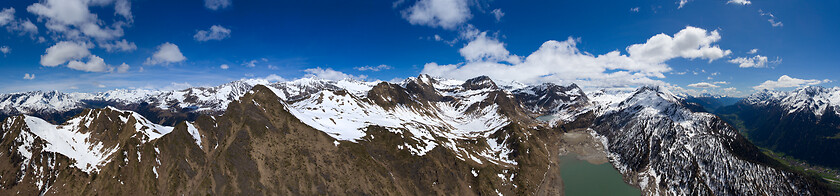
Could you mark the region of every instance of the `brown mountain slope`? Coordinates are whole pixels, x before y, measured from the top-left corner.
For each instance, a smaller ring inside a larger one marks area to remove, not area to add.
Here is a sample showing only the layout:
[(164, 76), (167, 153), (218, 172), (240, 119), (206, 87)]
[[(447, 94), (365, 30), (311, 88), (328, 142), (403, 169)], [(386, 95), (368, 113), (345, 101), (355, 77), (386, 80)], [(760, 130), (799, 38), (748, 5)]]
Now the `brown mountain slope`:
[[(512, 123), (497, 131), (488, 138), (462, 139), (452, 142), (468, 151), (486, 150), (489, 142), (510, 147), (514, 151), (507, 157), (518, 164), (494, 164), (480, 158), (462, 160), (449, 148), (437, 147), (422, 156), (413, 155), (409, 150), (400, 148), (401, 145), (422, 145), (411, 139), (411, 132), (395, 133), (383, 127), (369, 126), (365, 137), (355, 142), (338, 141), (327, 134), (307, 126), (289, 112), (285, 103), (264, 86), (258, 86), (238, 101), (230, 104), (225, 114), (217, 117), (201, 116), (193, 123), (184, 122), (177, 125), (171, 133), (150, 141), (133, 127), (136, 120), (132, 118), (125, 122), (111, 122), (106, 119), (118, 119), (119, 112), (106, 109), (92, 110), (88, 113), (102, 112), (107, 115), (91, 116), (93, 127), (110, 127), (99, 131), (91, 131), (93, 138), (108, 140), (115, 149), (99, 172), (87, 173), (71, 165), (72, 160), (60, 154), (51, 152), (34, 153), (27, 169), (48, 168), (50, 176), (43, 178), (25, 177), (21, 180), (7, 177), (20, 170), (22, 164), (17, 151), (4, 151), (0, 165), (5, 166), (0, 177), (4, 193), (16, 192), (36, 194), (44, 192), (48, 195), (89, 195), (93, 194), (116, 195), (134, 194), (149, 195), (302, 195), (444, 195), (455, 194), (464, 195), (561, 193), (562, 188), (557, 167), (550, 169), (550, 164), (557, 163), (558, 139), (563, 131), (519, 125), (528, 123)], [(26, 124), (21, 120), (10, 119), (11, 125), (2, 127), (3, 135), (19, 135), (26, 132)], [(2, 149), (15, 148), (14, 137), (3, 137)]]

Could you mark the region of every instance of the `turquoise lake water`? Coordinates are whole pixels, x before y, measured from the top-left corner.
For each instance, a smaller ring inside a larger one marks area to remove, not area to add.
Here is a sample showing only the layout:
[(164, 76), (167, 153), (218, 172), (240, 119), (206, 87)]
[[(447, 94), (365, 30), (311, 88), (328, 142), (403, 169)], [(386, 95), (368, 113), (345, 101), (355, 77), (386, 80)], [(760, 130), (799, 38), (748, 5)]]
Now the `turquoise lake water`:
[(641, 194), (639, 189), (624, 182), (621, 175), (610, 163), (598, 164), (592, 164), (586, 161), (576, 159), (573, 155), (568, 155), (561, 158), (560, 168), (561, 176), (565, 186), (565, 192), (567, 196), (594, 196), (598, 195), (619, 196), (638, 196)]

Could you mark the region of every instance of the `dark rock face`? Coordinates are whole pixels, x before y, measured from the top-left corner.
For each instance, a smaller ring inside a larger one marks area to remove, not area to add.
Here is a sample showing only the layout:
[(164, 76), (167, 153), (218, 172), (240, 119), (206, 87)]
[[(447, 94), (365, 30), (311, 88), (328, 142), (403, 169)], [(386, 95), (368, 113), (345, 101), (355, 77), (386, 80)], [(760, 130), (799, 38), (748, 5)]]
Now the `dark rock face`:
[(527, 109), (532, 113), (539, 114), (554, 114), (565, 110), (585, 107), (589, 105), (589, 101), (585, 94), (576, 84), (572, 84), (569, 86), (562, 86), (550, 83), (546, 83), (541, 85), (518, 90), (511, 92), (514, 94), (520, 105)]
[(485, 76), (478, 76), (480, 77), (473, 78), (466, 81), (462, 86), (464, 89), (468, 90), (491, 89), (496, 89), (498, 88), (495, 83), (489, 77)]
[[(764, 194), (779, 195), (802, 194), (826, 194), (823, 189), (814, 188), (813, 181), (781, 168), (780, 164), (762, 154), (746, 140), (738, 134), (736, 130), (715, 116), (707, 113), (693, 112), (686, 108), (673, 96), (653, 88), (642, 88), (630, 98), (621, 103), (622, 107), (597, 118), (593, 129), (602, 137), (602, 142), (606, 143), (614, 165), (632, 182), (640, 186), (645, 194), (689, 195), (751, 195)], [(760, 179), (742, 177), (746, 176), (760, 176)]]

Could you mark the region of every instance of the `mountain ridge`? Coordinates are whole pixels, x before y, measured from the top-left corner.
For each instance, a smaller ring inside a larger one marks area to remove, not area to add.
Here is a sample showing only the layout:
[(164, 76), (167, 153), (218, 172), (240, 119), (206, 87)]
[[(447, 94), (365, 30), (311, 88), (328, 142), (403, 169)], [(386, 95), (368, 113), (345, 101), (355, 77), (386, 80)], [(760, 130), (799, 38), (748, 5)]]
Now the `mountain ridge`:
[[(4, 190), (25, 190), (42, 193), (89, 193), (132, 182), (129, 190), (150, 194), (425, 194), (560, 194), (563, 190), (558, 168), (552, 166), (565, 153), (600, 153), (624, 175), (625, 181), (640, 187), (645, 194), (781, 194), (785, 193), (822, 194), (827, 191), (811, 180), (767, 163), (763, 154), (733, 150), (755, 148), (728, 125), (710, 113), (692, 111), (684, 100), (660, 87), (642, 87), (632, 92), (595, 92), (590, 99), (577, 85), (563, 86), (543, 85), (513, 89), (497, 86), (489, 77), (460, 82), (421, 75), (398, 83), (362, 83), (347, 84), (298, 81), (301, 85), (279, 86), (275, 84), (256, 85), (228, 104), (221, 115), (202, 114), (193, 121), (176, 123), (168, 133), (154, 139), (141, 137), (123, 141), (98, 172), (63, 167), (49, 182), (67, 184), (64, 173), (77, 174), (74, 180), (94, 183), (80, 188), (45, 186), (0, 176)], [(694, 144), (693, 150), (673, 148), (687, 157), (675, 157), (667, 153), (657, 158), (651, 154), (661, 147), (679, 147), (668, 144), (639, 146), (656, 137), (672, 138), (683, 143), (697, 137), (718, 145)], [(660, 169), (678, 165), (686, 158), (711, 162), (693, 166), (698, 171), (716, 175), (708, 177), (691, 177), (698, 172)], [(4, 125), (2, 129), (4, 145), (21, 145), (5, 133), (19, 133), (24, 127)], [(22, 153), (14, 148), (5, 148), (11, 168), (19, 168), (22, 161), (14, 158)], [(584, 145), (564, 142), (569, 134), (586, 134)], [(760, 180), (740, 181), (736, 174), (748, 171), (758, 175)], [(732, 170), (722, 169), (715, 165), (717, 159), (743, 166)], [(635, 121), (669, 125), (633, 128)], [(112, 107), (85, 110), (90, 114), (94, 111), (127, 112)], [(567, 115), (572, 117), (541, 120), (535, 118), (548, 115)], [(692, 186), (706, 189), (687, 189), (675, 185), (680, 182), (690, 182)], [(95, 115), (99, 119), (122, 119), (118, 117)], [(109, 193), (120, 194), (121, 190), (108, 189)], [(630, 127), (632, 131), (615, 132)], [(61, 158), (65, 162), (74, 162), (69, 158)]]

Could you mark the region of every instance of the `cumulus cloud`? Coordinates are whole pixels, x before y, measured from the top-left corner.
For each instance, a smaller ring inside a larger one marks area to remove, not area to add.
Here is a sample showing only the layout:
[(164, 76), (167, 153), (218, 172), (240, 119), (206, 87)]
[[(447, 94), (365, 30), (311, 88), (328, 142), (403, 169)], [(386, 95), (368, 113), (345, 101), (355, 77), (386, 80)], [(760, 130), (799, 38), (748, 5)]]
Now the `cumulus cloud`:
[(491, 11), (491, 12), (495, 18), (497, 22), (501, 20), (501, 18), (506, 14), (500, 10), (502, 9), (495, 9)]
[(224, 70), (225, 70), (229, 69), (229, 65), (225, 64), (221, 64), (223, 65), (220, 65), (220, 68)]
[(89, 44), (66, 41), (62, 41), (46, 49), (46, 53), (43, 55), (41, 57), (40, 63), (42, 66), (53, 67), (63, 64), (71, 60), (80, 59), (87, 56), (91, 55), (89, 48), (90, 48)]
[(333, 80), (353, 79), (356, 80), (363, 80), (368, 77), (364, 75), (362, 75), (356, 76), (337, 71), (334, 70), (330, 68), (324, 69), (323, 69), (319, 67), (315, 68), (312, 68), (304, 70), (305, 74), (306, 73), (304, 77), (313, 77), (322, 79)]
[(84, 62), (76, 60), (70, 61), (67, 65), (67, 67), (76, 70), (84, 71), (89, 72), (109, 72), (113, 70), (113, 68), (105, 63), (103, 59), (95, 55), (88, 55), (88, 61)]
[(690, 87), (699, 88), (716, 88), (720, 87), (718, 86), (717, 85), (705, 82), (701, 82), (697, 83), (687, 85)]
[(402, 16), (412, 24), (415, 25), (423, 25), (433, 27), (440, 27), (446, 29), (454, 29), (464, 23), (472, 17), (467, 0), (419, 0), (413, 5), (405, 10), (402, 11)]
[(125, 39), (120, 40), (112, 42), (108, 42), (100, 43), (99, 46), (105, 49), (109, 52), (122, 51), (127, 52), (136, 50), (137, 48), (136, 44), (133, 42), (129, 42)]
[(11, 8), (5, 8), (0, 11), (0, 26), (7, 26), (7, 30), (10, 32), (20, 32), (21, 35), (28, 34), (35, 36), (38, 32), (38, 27), (28, 19), (18, 19), (16, 20), (14, 15), (16, 11), (15, 9), (10, 7)]
[(35, 74), (24, 73), (26, 74), (24, 75), (23, 79), (27, 80), (31, 80), (35, 79)]
[(10, 7), (11, 8), (5, 8), (0, 11), (0, 26), (4, 26), (14, 21), (15, 17), (14, 18), (15, 9)]
[(194, 39), (197, 41), (202, 42), (212, 40), (222, 40), (229, 37), (231, 32), (231, 30), (219, 25), (214, 25), (208, 30), (200, 30), (194, 35)]
[(354, 69), (361, 71), (375, 71), (373, 72), (384, 70), (392, 69), (392, 67), (384, 64), (380, 64), (382, 65), (375, 66), (371, 66), (355, 67)]
[[(132, 18), (130, 8), (130, 2), (126, 0), (98, 0), (94, 1), (88, 0), (46, 0), (31, 5), (27, 7), (27, 11), (39, 17), (39, 19), (45, 19), (47, 29), (53, 32), (60, 34), (64, 38), (74, 40), (83, 40), (89, 38), (93, 38), (100, 41), (112, 40), (124, 36), (123, 27), (128, 25), (132, 22)], [(108, 25), (103, 21), (99, 19), (97, 14), (91, 13), (90, 6), (105, 6), (114, 4), (115, 14), (123, 16), (124, 20), (118, 20)]]
[(632, 12), (639, 12), (640, 11), (640, 7), (634, 7), (629, 10)]
[(11, 52), (11, 48), (8, 46), (0, 46), (0, 52), (1, 52), (5, 55), (10, 53)]
[(654, 36), (645, 43), (632, 45), (627, 48), (629, 55), (625, 55), (618, 51), (614, 51), (600, 55), (594, 55), (587, 52), (580, 51), (577, 47), (578, 40), (571, 38), (564, 41), (551, 40), (546, 42), (537, 50), (520, 61), (508, 61), (513, 55), (504, 56), (507, 51), (504, 46), (493, 42), (486, 45), (497, 46), (496, 52), (462, 53), (467, 62), (456, 64), (442, 65), (435, 63), (427, 63), (424, 67), (422, 73), (456, 79), (466, 79), (481, 75), (485, 75), (498, 80), (515, 81), (526, 83), (540, 83), (544, 82), (567, 83), (574, 82), (582, 86), (601, 87), (631, 86), (648, 84), (655, 85), (660, 85), (665, 83), (651, 78), (664, 78), (664, 73), (672, 70), (665, 62), (674, 58), (679, 58), (715, 60), (730, 54), (730, 50), (723, 50), (711, 44), (719, 40), (721, 36), (715, 31), (709, 32), (705, 30), (693, 27), (687, 27), (672, 36), (662, 34)]
[(223, 9), (228, 7), (232, 4), (232, 0), (204, 0), (205, 4), (205, 7), (211, 10), (216, 10)]
[(764, 68), (768, 67), (769, 64), (777, 64), (781, 62), (781, 59), (778, 59), (771, 61), (768, 60), (768, 57), (760, 55), (757, 55), (753, 57), (740, 57), (732, 59), (731, 58), (728, 62), (735, 64), (739, 64), (740, 69), (741, 68)]
[(754, 86), (753, 89), (758, 90), (771, 90), (779, 88), (784, 88), (799, 87), (809, 85), (815, 85), (823, 83), (831, 82), (831, 80), (825, 79), (826, 80), (808, 79), (800, 79), (791, 77), (787, 75), (784, 75), (774, 81), (772, 80), (768, 80), (757, 86)]
[(730, 83), (726, 81), (725, 81), (717, 81), (712, 83), (717, 84), (722, 84), (725, 85)]
[(125, 73), (129, 71), (130, 67), (128, 64), (124, 63), (121, 64), (121, 65), (117, 67), (117, 72), (120, 73)]
[(115, 3), (115, 13), (118, 15), (122, 16), (128, 20), (133, 22), (133, 17), (131, 11), (131, 4), (130, 0), (116, 0)]
[(660, 63), (678, 57), (693, 59), (697, 58), (706, 59), (712, 61), (731, 54), (731, 50), (722, 50), (717, 46), (711, 44), (720, 40), (722, 38), (716, 30), (709, 32), (704, 29), (689, 26), (677, 33), (672, 37), (663, 33), (654, 36), (649, 39), (643, 44), (635, 44), (627, 47), (627, 51), (634, 59), (645, 62), (652, 63)]
[(747, 0), (730, 0), (726, 3), (729, 4), (733, 4), (746, 5), (751, 4), (751, 1)]
[(471, 41), (465, 46), (459, 50), (460, 54), (468, 61), (472, 62), (477, 61), (506, 61), (512, 63), (519, 63), (520, 59), (518, 56), (512, 55), (511, 56), (508, 50), (506, 50), (505, 45), (494, 38), (488, 37), (485, 32), (481, 32)]
[(9, 24), (8, 28), (6, 29), (10, 32), (18, 32), (21, 34), (19, 35), (24, 35), (28, 34), (32, 36), (34, 36), (38, 34), (38, 27), (28, 19), (19, 19)]
[(751, 49), (751, 50), (746, 53), (748, 54), (756, 54), (758, 51), (758, 49)]
[(147, 58), (144, 64), (147, 65), (157, 65), (161, 64), (163, 65), (167, 65), (171, 63), (177, 63), (186, 60), (186, 58), (181, 52), (178, 46), (172, 43), (166, 42), (157, 47), (158, 50), (151, 57)]

